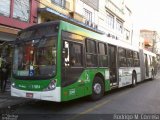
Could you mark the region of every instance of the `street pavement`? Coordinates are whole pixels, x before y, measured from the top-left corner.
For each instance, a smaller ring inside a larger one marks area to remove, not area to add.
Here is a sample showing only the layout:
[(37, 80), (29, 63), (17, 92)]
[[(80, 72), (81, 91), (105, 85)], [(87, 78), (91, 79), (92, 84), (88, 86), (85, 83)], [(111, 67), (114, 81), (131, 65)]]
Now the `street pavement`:
[[(107, 119), (110, 120), (114, 119), (118, 120), (122, 117), (120, 115), (120, 118), (116, 116), (117, 114), (128, 115), (136, 115), (133, 117), (134, 116), (129, 116), (130, 118), (126, 117), (124, 120), (132, 120), (131, 118), (138, 117), (138, 119), (153, 120), (151, 119), (155, 120), (160, 119), (160, 115), (156, 115), (160, 113), (160, 93), (159, 95), (160, 87), (160, 73), (156, 76), (156, 80), (146, 80), (145, 82), (139, 83), (136, 87), (132, 88), (130, 86), (119, 89), (113, 90), (105, 95), (101, 100), (97, 101), (91, 101), (86, 97), (81, 99), (77, 99), (72, 101), (62, 103), (58, 103), (46, 101), (35, 100), (25, 99), (21, 98), (21, 102), (14, 105), (18, 105), (17, 104), (19, 105), (15, 107), (12, 107), (13, 103), (12, 105), (8, 105), (5, 103), (3, 103), (7, 105), (5, 106), (11, 106), (1, 112), (7, 112), (8, 114), (19, 115), (20, 120), (23, 118), (24, 119), (29, 120), (27, 119), (42, 120), (46, 119), (49, 120), (83, 120), (87, 119), (88, 120), (92, 119), (99, 120)], [(143, 116), (135, 116), (139, 114), (143, 115), (150, 114), (154, 116), (148, 116), (143, 118)], [(20, 98), (16, 98), (10, 97), (14, 100), (19, 100)], [(5, 102), (6, 101), (5, 100), (1, 102), (1, 103)]]
[(9, 109), (12, 107), (18, 107), (16, 106), (24, 104), (32, 100), (28, 99), (21, 98), (13, 97), (10, 95), (10, 91), (7, 91), (3, 93), (0, 93), (0, 113), (4, 112), (4, 110)]
[(7, 111), (12, 108), (16, 108), (21, 105), (23, 105), (31, 101), (34, 101), (30, 99), (22, 98), (13, 97), (11, 96), (10, 87), (10, 83), (11, 85), (10, 80), (9, 81), (8, 79), (6, 88), (5, 92), (0, 92), (0, 114), (1, 114)]

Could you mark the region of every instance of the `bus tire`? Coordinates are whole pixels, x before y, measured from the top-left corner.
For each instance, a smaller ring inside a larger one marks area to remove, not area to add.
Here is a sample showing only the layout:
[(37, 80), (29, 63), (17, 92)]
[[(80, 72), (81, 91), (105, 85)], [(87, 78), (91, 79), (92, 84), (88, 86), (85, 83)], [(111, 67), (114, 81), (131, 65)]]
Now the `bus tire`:
[(103, 97), (105, 90), (104, 86), (104, 82), (103, 82), (102, 78), (98, 77), (95, 77), (93, 81), (92, 87), (92, 91), (91, 100), (95, 101), (101, 99)]
[(135, 72), (133, 72), (132, 77), (132, 87), (135, 87), (137, 83), (137, 77)]
[(154, 80), (155, 78), (154, 70), (152, 70), (151, 76), (151, 80)]

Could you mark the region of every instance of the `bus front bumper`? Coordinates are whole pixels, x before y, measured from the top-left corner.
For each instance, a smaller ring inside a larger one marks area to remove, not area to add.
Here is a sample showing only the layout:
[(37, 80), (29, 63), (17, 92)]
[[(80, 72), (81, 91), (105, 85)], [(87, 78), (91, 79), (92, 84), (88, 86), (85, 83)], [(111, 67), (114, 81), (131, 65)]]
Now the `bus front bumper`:
[[(11, 96), (20, 97), (29, 98), (42, 100), (51, 101), (57, 102), (61, 102), (61, 91), (60, 87), (56, 87), (56, 89), (51, 91), (39, 91), (41, 92), (37, 91), (30, 91), (20, 90), (13, 87), (11, 87)], [(28, 97), (27, 94), (31, 94), (33, 96)]]

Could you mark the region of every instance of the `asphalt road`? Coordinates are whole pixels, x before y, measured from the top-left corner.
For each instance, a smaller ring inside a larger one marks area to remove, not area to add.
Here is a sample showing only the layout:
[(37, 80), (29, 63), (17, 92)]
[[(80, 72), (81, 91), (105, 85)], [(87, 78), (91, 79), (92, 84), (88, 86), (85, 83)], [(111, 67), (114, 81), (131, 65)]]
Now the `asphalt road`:
[[(104, 118), (112, 119), (116, 119), (118, 120), (117, 116), (114, 115), (119, 114), (135, 114), (160, 114), (160, 72), (159, 75), (157, 75), (156, 79), (152, 81), (148, 80), (139, 84), (135, 87), (134, 88), (128, 87), (123, 88), (114, 90), (106, 94), (101, 100), (97, 101), (91, 101), (86, 98), (79, 99), (68, 102), (62, 103), (57, 103), (45, 101), (39, 101), (35, 100), (27, 104), (23, 105), (18, 108), (11, 110), (9, 114), (20, 115), (19, 117), (26, 119), (47, 119), (45, 120), (51, 119), (55, 120), (56, 119), (60, 120), (58, 119), (65, 120), (63, 119), (70, 120), (85, 119), (89, 120), (95, 118), (96, 120), (98, 119), (102, 120), (103, 119), (98, 117), (105, 115), (104, 116)], [(157, 118), (155, 119), (160, 119), (160, 116), (153, 116)], [(134, 116), (127, 116), (132, 118)], [(151, 116), (149, 116), (149, 120), (151, 119)], [(124, 116), (119, 116), (122, 117)], [(140, 115), (139, 118), (140, 120)]]

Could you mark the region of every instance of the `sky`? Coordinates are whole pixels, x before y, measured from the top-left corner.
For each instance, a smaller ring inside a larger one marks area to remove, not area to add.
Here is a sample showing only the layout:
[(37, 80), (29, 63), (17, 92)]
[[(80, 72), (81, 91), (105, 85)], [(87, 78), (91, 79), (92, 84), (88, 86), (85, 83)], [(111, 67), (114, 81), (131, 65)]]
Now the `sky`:
[[(139, 39), (140, 29), (145, 29), (155, 31), (157, 31), (160, 36), (160, 0), (125, 0), (125, 1), (131, 10), (132, 11), (133, 23), (133, 38), (132, 38), (134, 42), (132, 43), (134, 46), (138, 46), (140, 38)], [(160, 42), (157, 42), (157, 45), (160, 46)]]
[(160, 31), (160, 1), (158, 0), (126, 0), (126, 1), (128, 5), (132, 11), (133, 17), (133, 28), (137, 30), (140, 29), (147, 29), (151, 30)]

